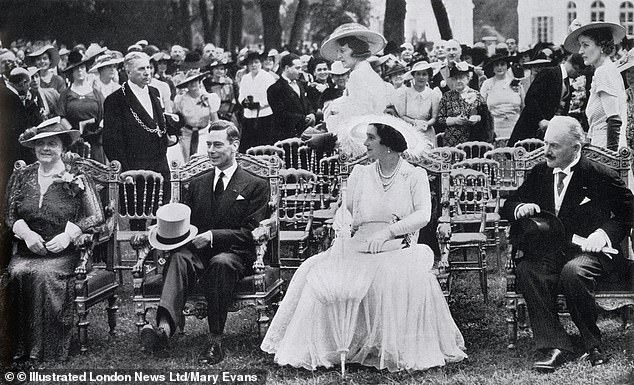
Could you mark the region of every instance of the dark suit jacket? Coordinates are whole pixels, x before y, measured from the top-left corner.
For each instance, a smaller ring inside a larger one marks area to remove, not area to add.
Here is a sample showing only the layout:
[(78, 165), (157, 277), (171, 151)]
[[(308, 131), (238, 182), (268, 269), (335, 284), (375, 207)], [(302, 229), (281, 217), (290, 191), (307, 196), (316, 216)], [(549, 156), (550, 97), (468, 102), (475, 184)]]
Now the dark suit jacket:
[[(525, 106), (521, 113), (508, 142), (508, 146), (513, 146), (517, 141), (529, 138), (538, 138), (543, 139), (543, 133), (538, 130), (540, 121), (545, 119), (550, 120), (556, 113), (560, 105), (563, 83), (561, 70), (560, 66), (543, 68), (531, 84), (525, 97)], [(571, 91), (566, 99), (563, 111), (567, 114), (569, 109), (572, 93)]]
[(273, 134), (276, 140), (280, 140), (292, 137), (299, 137), (305, 128), (305, 117), (310, 114), (315, 113), (307, 98), (306, 91), (302, 82), (297, 82), (300, 89), (300, 95), (298, 95), (284, 78), (281, 77), (267, 89), (267, 99), (273, 111), (273, 115), (276, 123), (276, 127)]
[[(634, 222), (634, 197), (619, 176), (612, 170), (601, 164), (589, 160), (583, 155), (578, 163), (573, 167), (574, 173), (566, 191), (558, 216), (564, 225), (568, 247), (564, 252), (566, 261), (572, 258), (581, 249), (571, 244), (573, 233), (587, 238), (591, 233), (600, 228), (607, 234), (613, 247), (619, 250), (619, 254), (610, 259), (601, 254), (600, 259), (606, 272), (612, 270), (624, 261), (620, 246), (621, 242), (629, 232)], [(533, 168), (520, 188), (509, 196), (501, 212), (503, 218), (513, 221), (515, 208), (521, 203), (537, 203), (543, 211), (555, 212), (553, 184), (554, 185), (553, 169), (541, 162)], [(582, 205), (585, 197), (589, 200)]]
[[(447, 85), (447, 81), (449, 77), (449, 71), (446, 65), (441, 68), (441, 70), (433, 75), (430, 81), (430, 88), (438, 87), (443, 94), (450, 90), (449, 86)], [(475, 90), (479, 90), (479, 81), (478, 76), (472, 75), (470, 80), (468, 84), (469, 87)], [(442, 86), (442, 83), (443, 79), (446, 85)]]
[(214, 170), (193, 179), (183, 196), (182, 202), (192, 208), (191, 224), (196, 225), (200, 234), (212, 229), (213, 241), (212, 255), (228, 251), (232, 252), (242, 257), (246, 267), (250, 268), (255, 259), (255, 246), (251, 232), (268, 215), (269, 187), (267, 180), (252, 175), (238, 166), (224, 192), (217, 202), (214, 197)]
[[(167, 128), (160, 100), (159, 92), (156, 88), (149, 86), (150, 96), (153, 108), (154, 116), (149, 116), (126, 82), (122, 87), (107, 97), (104, 103), (104, 115), (103, 146), (108, 159), (121, 161), (122, 170), (143, 169), (154, 171), (169, 176), (169, 171), (166, 154), (168, 141), (167, 136)], [(146, 130), (136, 121), (133, 111), (145, 126), (151, 129), (159, 128), (161, 135)]]
[(28, 164), (36, 160), (35, 156), (32, 150), (19, 144), (18, 137), (27, 129), (37, 125), (42, 122), (41, 114), (38, 106), (32, 101), (27, 101), (26, 104), (22, 103), (20, 97), (7, 87), (0, 87), (0, 129), (5, 130), (3, 137), (8, 138), (8, 142), (2, 144), (11, 150), (1, 156), (12, 171), (14, 161), (19, 159), (23, 160)]

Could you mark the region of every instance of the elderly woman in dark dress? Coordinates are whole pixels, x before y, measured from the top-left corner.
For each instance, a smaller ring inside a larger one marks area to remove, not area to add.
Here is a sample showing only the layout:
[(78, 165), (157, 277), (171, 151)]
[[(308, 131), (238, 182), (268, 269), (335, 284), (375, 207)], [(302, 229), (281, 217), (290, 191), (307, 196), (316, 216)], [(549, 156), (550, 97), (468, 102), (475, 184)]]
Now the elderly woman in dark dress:
[(14, 354), (14, 360), (63, 360), (67, 358), (74, 325), (74, 271), (79, 255), (72, 243), (78, 236), (102, 224), (104, 220), (102, 209), (91, 180), (63, 162), (62, 154), (79, 136), (79, 132), (65, 127), (58, 116), (26, 131), (20, 137), (20, 144), (34, 149), (38, 161), (14, 172), (9, 182), (7, 207), (5, 221), (18, 240), (17, 251), (12, 256), (6, 273), (1, 280), (3, 286), (8, 284), (11, 294), (11, 315), (14, 319), (13, 335), (16, 343)]
[(454, 65), (450, 70), (450, 90), (443, 95), (440, 101), (436, 127), (440, 131), (444, 131), (444, 146), (455, 146), (461, 143), (474, 140), (492, 142), (494, 137), (492, 122), (485, 100), (479, 92), (469, 87), (469, 74), (473, 67), (465, 62), (461, 62)]
[(83, 140), (87, 141), (91, 146), (91, 157), (101, 163), (106, 163), (106, 158), (103, 150), (102, 139), (102, 128), (100, 123), (103, 118), (103, 106), (105, 98), (98, 88), (93, 87), (94, 82), (90, 80), (87, 70), (92, 61), (92, 58), (87, 58), (77, 51), (72, 51), (69, 56), (69, 63), (65, 70), (65, 74), (71, 79), (71, 86), (61, 93), (57, 106), (57, 114), (70, 122), (73, 128), (81, 132)]

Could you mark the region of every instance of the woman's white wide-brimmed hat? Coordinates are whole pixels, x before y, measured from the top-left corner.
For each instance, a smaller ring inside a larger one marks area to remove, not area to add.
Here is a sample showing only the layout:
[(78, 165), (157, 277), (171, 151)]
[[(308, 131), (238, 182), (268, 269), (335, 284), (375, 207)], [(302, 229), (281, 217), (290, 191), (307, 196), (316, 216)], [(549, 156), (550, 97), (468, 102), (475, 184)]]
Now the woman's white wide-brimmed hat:
[(432, 72), (434, 66), (426, 61), (419, 61), (414, 64), (411, 69), (404, 74), (403, 77), (406, 81), (413, 78), (413, 74), (414, 72), (423, 71), (427, 71), (432, 68)]
[(628, 53), (623, 62), (617, 66), (617, 69), (621, 72), (623, 72), (630, 69), (630, 68), (634, 67), (634, 48), (628, 52)]
[(603, 28), (609, 28), (612, 34), (614, 43), (617, 44), (626, 36), (626, 31), (624, 27), (618, 24), (609, 22), (593, 22), (580, 26), (579, 20), (574, 19), (569, 28), (570, 31), (563, 44), (565, 49), (570, 52), (574, 53), (578, 52), (580, 47), (579, 44), (578, 39), (580, 35), (589, 30)]
[(386, 114), (378, 114), (374, 115), (366, 115), (353, 119), (349, 122), (353, 127), (351, 134), (352, 137), (365, 138), (368, 126), (372, 124), (383, 124), (391, 127), (402, 134), (407, 144), (408, 150), (412, 150), (421, 144), (421, 140), (414, 127), (403, 120), (392, 115)]
[(328, 72), (331, 74), (336, 75), (342, 75), (350, 71), (350, 68), (346, 68), (341, 61), (334, 61), (331, 66), (331, 68)]
[(344, 37), (353, 36), (358, 38), (368, 43), (370, 52), (371, 54), (375, 54), (382, 50), (386, 46), (387, 42), (383, 36), (377, 32), (372, 31), (360, 24), (356, 23), (346, 23), (336, 28), (329, 37), (325, 40), (320, 49), (321, 56), (328, 60), (333, 61), (337, 59), (337, 51), (338, 47), (337, 40)]
[(34, 148), (37, 140), (43, 138), (53, 136), (60, 136), (67, 135), (71, 140), (71, 144), (78, 140), (81, 134), (78, 130), (73, 130), (68, 121), (60, 119), (62, 118), (58, 116), (49, 119), (39, 124), (38, 126), (30, 128), (21, 134), (19, 138), (20, 144), (27, 147)]
[(162, 206), (156, 211), (157, 224), (150, 227), (148, 238), (150, 245), (156, 249), (166, 251), (173, 250), (184, 245), (190, 241), (198, 234), (198, 230), (196, 226), (190, 224), (191, 209), (187, 205), (174, 202)]

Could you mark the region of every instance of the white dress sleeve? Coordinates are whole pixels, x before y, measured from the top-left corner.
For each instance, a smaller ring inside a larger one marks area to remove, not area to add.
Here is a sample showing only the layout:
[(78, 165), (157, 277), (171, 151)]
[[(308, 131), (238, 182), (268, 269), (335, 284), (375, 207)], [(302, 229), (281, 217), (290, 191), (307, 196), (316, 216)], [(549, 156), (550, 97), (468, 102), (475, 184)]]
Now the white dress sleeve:
[(422, 228), (429, 222), (431, 215), (431, 197), (428, 177), (426, 172), (423, 168), (415, 167), (411, 175), (410, 190), (414, 211), (404, 218), (397, 222), (390, 225), (390, 230), (397, 236), (414, 232)]

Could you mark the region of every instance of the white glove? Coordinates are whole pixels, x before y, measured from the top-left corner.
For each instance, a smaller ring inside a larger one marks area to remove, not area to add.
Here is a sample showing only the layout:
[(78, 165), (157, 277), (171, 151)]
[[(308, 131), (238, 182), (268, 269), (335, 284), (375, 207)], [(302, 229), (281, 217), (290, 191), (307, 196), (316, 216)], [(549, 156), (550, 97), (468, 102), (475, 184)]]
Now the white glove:
[(372, 235), (371, 240), (368, 245), (368, 251), (373, 254), (381, 252), (382, 249), (385, 242), (389, 240), (394, 238), (389, 228), (387, 228), (376, 232)]
[(213, 243), (213, 234), (210, 230), (206, 232), (198, 235), (192, 239), (192, 243), (197, 249), (201, 249), (207, 246), (211, 246)]
[(26, 244), (28, 249), (33, 252), (40, 255), (45, 255), (47, 251), (44, 245), (44, 241), (42, 237), (38, 234), (30, 229), (29, 225), (23, 220), (21, 219), (15, 222), (12, 229), (17, 238), (24, 240)]
[(52, 239), (46, 243), (46, 247), (49, 251), (54, 253), (58, 253), (64, 250), (69, 246), (71, 241), (71, 237), (66, 233), (64, 232), (57, 235)]
[(605, 233), (602, 231), (595, 231), (587, 237), (584, 243), (580, 246), (582, 251), (585, 252), (597, 253), (602, 251), (603, 248), (607, 246), (607, 241)]
[(527, 203), (519, 206), (516, 209), (515, 215), (516, 219), (520, 219), (525, 217), (529, 217), (535, 215), (536, 213), (540, 213), (541, 209), (540, 208), (537, 204), (531, 203)]

